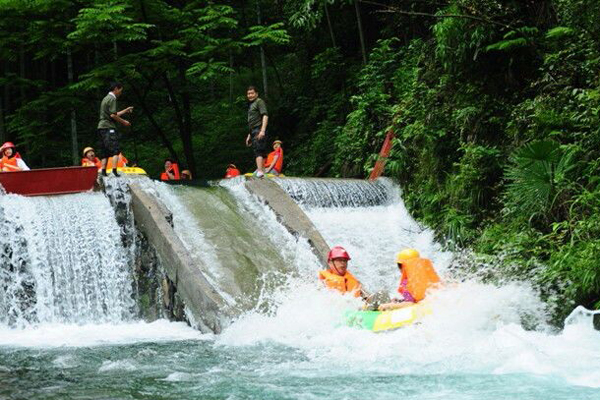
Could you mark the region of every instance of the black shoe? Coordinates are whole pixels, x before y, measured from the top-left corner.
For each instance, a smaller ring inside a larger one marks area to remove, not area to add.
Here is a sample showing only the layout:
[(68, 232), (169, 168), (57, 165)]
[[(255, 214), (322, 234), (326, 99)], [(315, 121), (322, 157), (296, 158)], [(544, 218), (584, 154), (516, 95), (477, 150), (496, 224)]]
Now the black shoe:
[(112, 170), (113, 174), (117, 177), (120, 177), (121, 175), (117, 172), (116, 168)]
[(102, 169), (102, 176), (107, 177), (108, 175), (106, 169)]

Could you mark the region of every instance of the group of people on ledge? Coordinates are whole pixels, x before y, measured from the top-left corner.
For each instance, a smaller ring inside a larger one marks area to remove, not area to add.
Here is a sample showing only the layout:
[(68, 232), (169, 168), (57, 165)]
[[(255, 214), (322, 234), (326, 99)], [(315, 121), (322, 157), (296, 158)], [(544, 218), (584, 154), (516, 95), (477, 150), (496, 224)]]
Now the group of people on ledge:
[(335, 290), (344, 294), (348, 293), (356, 297), (361, 297), (368, 303), (377, 302), (376, 307), (380, 312), (405, 307), (421, 301), (425, 298), (427, 291), (440, 283), (440, 279), (433, 266), (431, 260), (421, 257), (418, 251), (414, 249), (405, 249), (397, 253), (395, 260), (400, 274), (398, 289), (398, 297), (382, 302), (374, 301), (373, 296), (364, 290), (359, 280), (348, 271), (348, 263), (351, 259), (347, 251), (342, 246), (335, 246), (329, 251), (327, 259), (328, 269), (319, 271), (318, 277), (324, 284), (328, 288)]
[(163, 181), (186, 180), (192, 180), (192, 175), (189, 170), (182, 170), (180, 173), (179, 165), (171, 159), (169, 158), (165, 160), (164, 166), (164, 170), (161, 174), (160, 179)]
[[(260, 174), (258, 169), (254, 173), (255, 176), (260, 177), (264, 176), (264, 174), (270, 174), (278, 176), (281, 175), (283, 166), (283, 155), (282, 142), (279, 140), (275, 140), (273, 143), (273, 151), (268, 154), (264, 162), (264, 173)], [(224, 178), (233, 178), (242, 174), (237, 167), (233, 164), (229, 164), (226, 170)]]

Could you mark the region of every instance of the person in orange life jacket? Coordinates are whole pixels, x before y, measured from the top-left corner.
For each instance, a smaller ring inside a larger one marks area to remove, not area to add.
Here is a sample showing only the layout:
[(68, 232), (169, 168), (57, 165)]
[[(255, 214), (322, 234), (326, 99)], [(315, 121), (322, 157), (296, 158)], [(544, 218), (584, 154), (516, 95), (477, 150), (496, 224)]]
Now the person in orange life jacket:
[(164, 181), (171, 180), (180, 180), (180, 176), (178, 164), (174, 162), (170, 159), (166, 159), (164, 164), (165, 170), (161, 175), (160, 179)]
[(282, 170), (283, 160), (283, 150), (281, 146), (282, 142), (279, 140), (275, 140), (273, 143), (273, 147), (274, 151), (268, 154), (264, 167), (265, 169), (265, 173), (271, 173), (276, 175), (280, 174)]
[(365, 297), (363, 292), (361, 283), (349, 272), (347, 271), (348, 263), (350, 257), (347, 251), (341, 246), (335, 246), (329, 251), (327, 261), (329, 268), (326, 270), (319, 271), (318, 277), (325, 285), (328, 288), (336, 290), (343, 294), (350, 293), (355, 297)]
[(226, 173), (224, 177), (225, 179), (236, 177), (240, 175), (241, 174), (240, 172), (234, 164), (229, 164), (227, 168)]
[(421, 258), (419, 252), (414, 249), (404, 249), (396, 255), (396, 262), (401, 273), (398, 291), (402, 298), (394, 299), (391, 303), (382, 304), (379, 308), (380, 311), (395, 309), (404, 307), (421, 301), (425, 298), (427, 290), (435, 286), (440, 283), (440, 279), (435, 270), (431, 261), (425, 258)]
[(20, 154), (16, 150), (15, 145), (11, 142), (5, 142), (0, 148), (0, 156), (2, 157), (0, 160), (0, 171), (7, 172), (26, 171), (30, 169), (26, 164), (21, 158)]
[[(116, 157), (118, 157), (117, 166), (117, 168), (122, 168), (127, 167), (128, 161), (125, 157), (121, 151)], [(114, 157), (107, 159), (107, 169), (112, 169), (112, 161), (113, 161), (115, 157)]]
[(86, 167), (94, 166), (99, 169), (101, 169), (101, 161), (96, 157), (94, 149), (91, 147), (86, 147), (83, 151), (83, 157), (81, 161), (81, 166), (88, 166)]

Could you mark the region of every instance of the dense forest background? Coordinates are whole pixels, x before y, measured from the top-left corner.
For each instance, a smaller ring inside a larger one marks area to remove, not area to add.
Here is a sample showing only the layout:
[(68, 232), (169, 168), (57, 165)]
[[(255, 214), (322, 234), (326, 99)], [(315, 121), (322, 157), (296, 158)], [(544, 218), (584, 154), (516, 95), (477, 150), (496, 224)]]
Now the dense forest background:
[(558, 318), (575, 302), (600, 307), (600, 2), (596, 0), (251, 0), (211, 1), (107, 0), (76, 1), (52, 0), (0, 0), (0, 141), (13, 140), (30, 166), (45, 167), (78, 164), (83, 146), (94, 145), (99, 103), (112, 79), (122, 81), (126, 87), (119, 105), (135, 107), (131, 128), (121, 129), (124, 154), (156, 177), (166, 156), (175, 158), (201, 178), (221, 177), (230, 161), (247, 171), (253, 167), (251, 151), (243, 145), (247, 133), (245, 88), (256, 84), (270, 111), (269, 136), (284, 141), (286, 175), (366, 177), (389, 128), (397, 134), (385, 174), (400, 181), (407, 205), (420, 220), (435, 229), (448, 246), (471, 248), (493, 268), (485, 269), (485, 279), (526, 279), (539, 287), (549, 302), (568, 307), (557, 307)]

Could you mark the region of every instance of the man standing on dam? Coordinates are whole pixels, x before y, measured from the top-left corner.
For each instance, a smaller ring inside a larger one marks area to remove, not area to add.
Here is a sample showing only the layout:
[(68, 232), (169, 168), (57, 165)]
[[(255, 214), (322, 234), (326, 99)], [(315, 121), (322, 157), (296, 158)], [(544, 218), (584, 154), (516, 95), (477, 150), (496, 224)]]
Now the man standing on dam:
[(253, 86), (249, 86), (246, 94), (249, 102), (248, 107), (248, 117), (249, 133), (246, 139), (246, 145), (252, 147), (256, 162), (257, 169), (256, 176), (260, 177), (264, 176), (264, 160), (268, 153), (267, 146), (266, 132), (268, 121), (268, 113), (265, 101), (258, 97), (258, 90)]
[[(121, 115), (133, 112), (133, 107), (129, 107), (117, 112), (117, 98), (122, 94), (123, 86), (120, 82), (115, 82), (110, 85), (108, 94), (103, 99), (100, 106), (99, 121), (97, 128), (102, 169), (102, 175), (107, 176), (106, 167), (107, 169), (107, 159), (112, 156), (112, 165), (116, 166), (119, 164), (120, 152), (121, 154), (116, 126), (116, 121), (125, 126), (131, 126), (130, 122), (122, 118)], [(115, 176), (119, 176), (116, 167), (111, 170)]]

